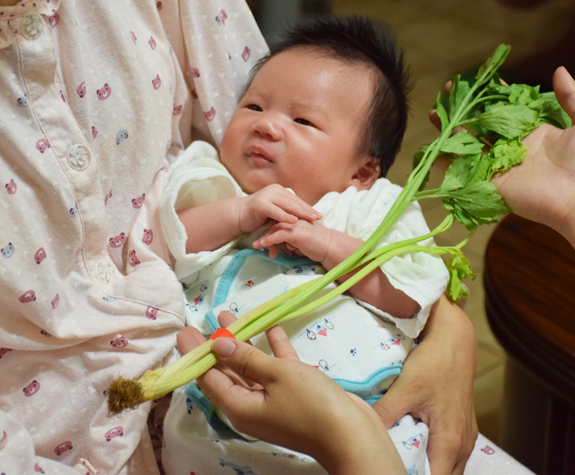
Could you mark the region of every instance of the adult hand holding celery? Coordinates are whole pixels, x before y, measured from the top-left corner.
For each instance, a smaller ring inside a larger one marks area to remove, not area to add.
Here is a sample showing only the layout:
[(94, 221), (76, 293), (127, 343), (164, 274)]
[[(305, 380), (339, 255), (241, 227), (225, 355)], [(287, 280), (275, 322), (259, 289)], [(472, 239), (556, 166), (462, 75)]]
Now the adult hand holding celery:
[[(284, 293), (250, 312), (227, 328), (239, 339), (244, 341), (282, 321), (297, 317), (322, 305), (347, 289), (393, 256), (413, 252), (424, 252), (449, 255), (450, 281), (446, 292), (455, 301), (468, 294), (460, 280), (473, 274), (461, 249), (478, 225), (496, 222), (498, 216), (507, 212), (508, 208), (489, 181), (494, 173), (503, 171), (521, 162), (527, 152), (520, 140), (543, 122), (563, 128), (570, 126), (571, 121), (558, 104), (553, 93), (539, 94), (538, 88), (522, 85), (505, 86), (500, 83), (497, 71), (509, 52), (509, 46), (501, 45), (479, 71), (475, 84), (470, 84), (457, 76), (452, 79), (448, 111), (442, 106), (439, 95), (436, 106), (441, 123), (440, 136), (430, 144), (422, 147), (415, 157), (413, 170), (404, 189), (376, 231), (355, 253), (323, 276)], [(114, 381), (108, 390), (109, 411), (115, 413), (161, 396), (193, 380), (215, 364), (216, 359), (211, 351), (213, 340), (208, 341), (170, 366), (147, 372), (139, 381), (120, 379)], [(429, 234), (376, 249), (376, 245), (390, 229), (412, 201), (440, 197), (449, 213), (445, 220)], [(419, 242), (447, 230), (455, 220), (462, 222), (470, 232), (470, 236), (457, 245), (445, 247), (418, 246)], [(436, 190), (423, 190), (433, 161), (441, 154), (450, 154), (457, 157), (447, 171), (442, 185)], [(329, 284), (358, 267), (362, 268), (341, 285), (326, 294), (316, 295)], [(468, 130), (453, 134), (454, 129), (460, 125)]]

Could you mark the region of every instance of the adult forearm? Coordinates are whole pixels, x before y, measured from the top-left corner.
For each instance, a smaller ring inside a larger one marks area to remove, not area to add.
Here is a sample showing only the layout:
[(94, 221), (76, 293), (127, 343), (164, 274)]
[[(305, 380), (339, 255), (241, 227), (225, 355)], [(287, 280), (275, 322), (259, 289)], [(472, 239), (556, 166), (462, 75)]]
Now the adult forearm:
[(452, 302), (443, 294), (433, 309), (419, 340), (445, 341), (450, 342), (451, 346), (456, 346), (466, 349), (461, 356), (464, 356), (470, 360), (475, 361), (476, 355), (475, 349), (476, 345), (475, 331), (471, 322), (467, 316), (459, 306)]

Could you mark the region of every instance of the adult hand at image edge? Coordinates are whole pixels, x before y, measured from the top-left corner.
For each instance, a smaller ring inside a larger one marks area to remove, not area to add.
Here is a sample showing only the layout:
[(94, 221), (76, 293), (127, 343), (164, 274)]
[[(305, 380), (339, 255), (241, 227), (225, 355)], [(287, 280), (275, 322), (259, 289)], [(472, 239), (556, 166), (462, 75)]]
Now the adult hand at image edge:
[[(547, 225), (563, 235), (575, 247), (575, 126), (563, 130), (545, 123), (533, 131), (522, 142), (529, 148), (523, 163), (493, 178), (492, 181), (511, 209), (517, 214), (528, 219)], [(555, 71), (553, 78), (554, 90), (559, 103), (575, 123), (575, 81), (563, 66)]]
[[(511, 209), (517, 215), (548, 226), (562, 234), (575, 248), (575, 126), (563, 130), (544, 123), (522, 140), (529, 149), (523, 163), (493, 177), (492, 181)], [(560, 104), (575, 124), (575, 81), (564, 67), (560, 67), (554, 72), (553, 81), (555, 93)], [(439, 168), (446, 169), (451, 160), (445, 156), (439, 156), (435, 163)], [(430, 121), (441, 130), (440, 120), (435, 109), (430, 112)], [(448, 82), (445, 88), (448, 92), (452, 82)]]
[(463, 311), (443, 295), (432, 311), (420, 339), (419, 345), (408, 355), (402, 371), (387, 393), (378, 400), (372, 407), (380, 416), (386, 427), (390, 428), (403, 416), (408, 413), (424, 422), (429, 428), (428, 456), (432, 475), (462, 475), (468, 459), (474, 447), (478, 432), (473, 402), (473, 386), (476, 364), (476, 341), (473, 326)]

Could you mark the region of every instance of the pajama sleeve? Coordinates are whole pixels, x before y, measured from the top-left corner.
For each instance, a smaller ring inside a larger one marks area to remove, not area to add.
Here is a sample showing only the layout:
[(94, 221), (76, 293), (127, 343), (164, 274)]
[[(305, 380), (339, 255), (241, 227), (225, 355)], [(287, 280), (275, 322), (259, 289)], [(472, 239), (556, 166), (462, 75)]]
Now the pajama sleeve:
[(245, 2), (234, 0), (220, 0), (216, 1), (179, 1), (178, 5), (184, 39), (186, 47), (181, 53), (182, 60), (180, 64), (186, 64), (184, 74), (194, 97), (192, 138), (211, 141), (216, 144), (220, 143), (227, 125), (235, 109), (249, 78), (250, 71), (260, 58), (268, 52), (268, 48), (259, 30), (253, 15)]
[(186, 254), (186, 243), (188, 239), (193, 239), (193, 230), (188, 234), (178, 217), (177, 210), (203, 205), (214, 201), (243, 196), (244, 193), (219, 160), (216, 150), (210, 145), (204, 142), (197, 141), (185, 150), (171, 166), (169, 170), (170, 177), (160, 202), (160, 218), (164, 234), (173, 259), (174, 269), (179, 280), (186, 284), (192, 284), (196, 279), (199, 271), (217, 260), (224, 255), (236, 245), (238, 238), (213, 251), (204, 251), (197, 253)]
[[(394, 257), (380, 266), (393, 286), (403, 292), (419, 304), (420, 309), (414, 317), (407, 319), (397, 319), (365, 302), (358, 301), (374, 313), (395, 323), (400, 330), (410, 337), (415, 338), (423, 328), (428, 317), (432, 305), (443, 293), (449, 280), (449, 276), (442, 258), (422, 252), (417, 252)], [(387, 179), (381, 178), (368, 190), (359, 191), (352, 186), (342, 193), (328, 193), (313, 207), (324, 215), (321, 223), (328, 227), (366, 241), (381, 223), (401, 191), (401, 187), (390, 183)], [(407, 239), (427, 234), (429, 230), (418, 203), (414, 202), (409, 205), (401, 216), (384, 237), (378, 243), (377, 248)], [(435, 246), (432, 238), (418, 243), (423, 246)]]

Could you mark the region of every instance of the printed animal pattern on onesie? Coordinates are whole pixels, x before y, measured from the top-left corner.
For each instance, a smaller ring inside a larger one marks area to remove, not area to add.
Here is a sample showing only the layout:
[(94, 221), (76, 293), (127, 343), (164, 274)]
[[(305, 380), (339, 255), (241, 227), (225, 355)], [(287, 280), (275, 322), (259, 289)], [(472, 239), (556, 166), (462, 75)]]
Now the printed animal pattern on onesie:
[(191, 311), (197, 312), (204, 302), (206, 292), (208, 289), (208, 282), (204, 280), (200, 285), (198, 289), (198, 294), (192, 301), (188, 303)]
[[(392, 323), (384, 322), (356, 302), (353, 298), (344, 295), (337, 298), (323, 308), (310, 312), (307, 316), (282, 324), (302, 361), (313, 366), (326, 373), (346, 389), (366, 398), (386, 391), (401, 369), (402, 364), (413, 343), (412, 339), (406, 337)], [(189, 324), (201, 329), (215, 323), (215, 317), (223, 310), (230, 311), (240, 317), (261, 303), (325, 272), (321, 266), (312, 263), (291, 265), (258, 257), (262, 253), (246, 250), (233, 253), (222, 259), (213, 267), (207, 268), (199, 274), (200, 284), (190, 286), (187, 290)], [(264, 352), (269, 350), (260, 335), (252, 339), (256, 346), (262, 341)], [(214, 330), (201, 330), (210, 333)]]
[[(0, 319), (1, 333), (10, 337), (0, 339), (0, 371), (12, 375), (9, 383), (0, 388), (1, 413), (16, 417), (25, 437), (6, 466), (37, 454), (69, 466), (88, 455), (99, 473), (118, 473), (126, 464), (137, 469), (155, 465), (153, 453), (141, 431), (147, 408), (136, 409), (117, 418), (107, 418), (103, 394), (110, 380), (125, 370), (133, 378), (173, 357), (174, 337), (183, 324), (184, 306), (181, 287), (174, 275), (157, 211), (172, 160), (198, 136), (219, 143), (251, 67), (266, 48), (247, 6), (227, 0), (218, 5), (207, 2), (180, 5), (176, 0), (142, 3), (101, 0), (97, 2), (72, 2), (57, 0), (23, 1), (12, 7), (0, 6), (0, 123), (8, 131), (0, 141), (0, 222), (0, 304), (10, 319)], [(53, 463), (27, 460), (25, 472), (56, 473)], [(79, 171), (70, 160), (70, 151), (79, 146), (86, 151), (87, 166)], [(247, 44), (253, 53), (247, 64), (241, 54)], [(66, 388), (66, 404), (62, 404), (62, 388)], [(202, 72), (195, 78), (190, 65)]]

